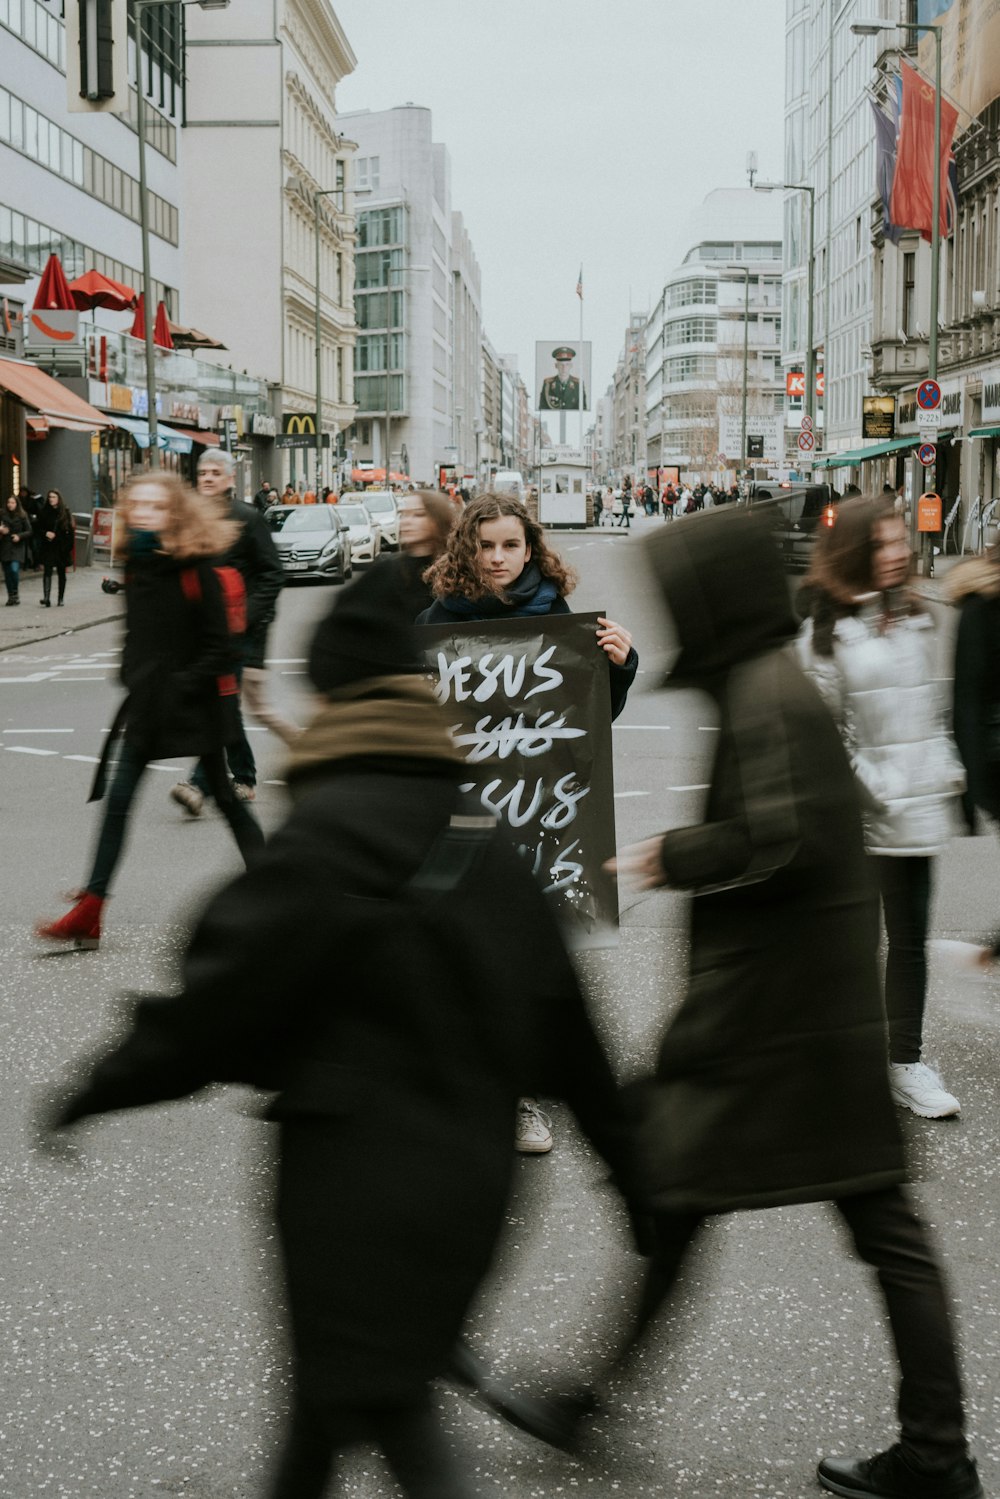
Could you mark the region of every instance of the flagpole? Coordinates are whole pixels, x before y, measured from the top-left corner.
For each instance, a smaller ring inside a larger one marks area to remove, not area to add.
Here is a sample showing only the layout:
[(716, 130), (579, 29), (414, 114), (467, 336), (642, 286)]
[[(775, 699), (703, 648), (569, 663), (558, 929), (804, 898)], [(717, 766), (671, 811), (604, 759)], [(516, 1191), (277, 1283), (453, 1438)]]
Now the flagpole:
[(929, 28), (933, 33), (935, 46), (934, 166), (932, 212), (932, 244), (930, 322), (928, 356), (929, 376), (932, 380), (937, 378), (940, 259), (941, 242), (940, 223), (942, 83), (942, 30), (940, 26)]
[(584, 329), (583, 324), (584, 308), (582, 269), (581, 263), (578, 285), (580, 305), (579, 315), (580, 371), (580, 394), (579, 413), (580, 419), (579, 444), (582, 456), (584, 444), (583, 438), (584, 426), (585, 384), (584, 382), (585, 362), (583, 352), (583, 337)]

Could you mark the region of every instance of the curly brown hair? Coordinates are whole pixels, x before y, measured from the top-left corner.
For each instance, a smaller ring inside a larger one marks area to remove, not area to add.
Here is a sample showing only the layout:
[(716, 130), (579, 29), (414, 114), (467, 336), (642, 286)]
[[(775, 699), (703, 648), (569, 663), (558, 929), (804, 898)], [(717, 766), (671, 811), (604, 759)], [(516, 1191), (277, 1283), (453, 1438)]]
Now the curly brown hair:
[(128, 550), (132, 499), (136, 490), (143, 485), (156, 484), (167, 494), (171, 518), (159, 534), (163, 551), (179, 559), (219, 556), (233, 547), (239, 533), (238, 524), (229, 518), (227, 500), (198, 494), (178, 474), (160, 471), (133, 475), (117, 494), (116, 508), (124, 523), (116, 538), (115, 560), (124, 560)]
[(507, 596), (482, 566), (479, 539), (480, 523), (511, 516), (520, 522), (532, 560), (538, 567), (543, 578), (554, 583), (561, 597), (566, 597), (576, 586), (577, 576), (546, 543), (544, 531), (522, 503), (509, 495), (487, 491), (465, 507), (449, 537), (446, 549), (424, 576), (436, 597), (460, 596), (474, 600), (490, 596), (503, 599)]
[[(833, 631), (838, 619), (858, 613), (863, 595), (872, 593), (876, 527), (883, 522), (899, 518), (894, 494), (858, 495), (842, 501), (837, 507), (834, 526), (820, 529), (810, 568), (803, 583), (803, 591), (814, 626), (814, 645), (818, 655), (831, 656), (833, 652)], [(907, 593), (906, 606), (912, 615), (923, 611), (916, 596)]]

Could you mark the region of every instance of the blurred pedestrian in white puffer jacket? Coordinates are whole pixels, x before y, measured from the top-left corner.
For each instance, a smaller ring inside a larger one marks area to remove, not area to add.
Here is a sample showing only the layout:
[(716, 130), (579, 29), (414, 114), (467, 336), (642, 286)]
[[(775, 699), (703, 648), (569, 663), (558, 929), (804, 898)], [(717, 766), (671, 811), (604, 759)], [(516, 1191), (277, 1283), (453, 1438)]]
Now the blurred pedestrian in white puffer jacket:
[(839, 727), (860, 787), (867, 847), (879, 885), (888, 942), (885, 989), (891, 1087), (897, 1103), (928, 1119), (957, 1115), (961, 1106), (922, 1059), (923, 1019), (926, 996), (926, 949), (932, 882), (932, 860), (959, 828), (964, 771), (945, 722), (945, 685), (936, 678), (934, 621), (909, 588), (910, 553), (905, 527), (892, 496), (850, 499), (839, 506), (834, 526), (820, 535), (804, 592), (810, 612), (797, 643), (800, 662), (821, 693)]

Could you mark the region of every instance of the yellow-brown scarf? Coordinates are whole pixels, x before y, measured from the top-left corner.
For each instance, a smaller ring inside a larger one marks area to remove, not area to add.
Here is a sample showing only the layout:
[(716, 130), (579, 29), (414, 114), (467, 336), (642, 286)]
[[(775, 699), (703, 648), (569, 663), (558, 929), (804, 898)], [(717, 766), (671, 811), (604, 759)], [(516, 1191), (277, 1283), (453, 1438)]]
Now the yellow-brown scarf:
[(311, 722), (293, 746), (285, 771), (288, 781), (317, 770), (327, 763), (350, 758), (373, 756), (431, 759), (460, 763), (465, 759), (454, 743), (429, 681), (420, 675), (401, 674), (364, 679), (329, 692)]

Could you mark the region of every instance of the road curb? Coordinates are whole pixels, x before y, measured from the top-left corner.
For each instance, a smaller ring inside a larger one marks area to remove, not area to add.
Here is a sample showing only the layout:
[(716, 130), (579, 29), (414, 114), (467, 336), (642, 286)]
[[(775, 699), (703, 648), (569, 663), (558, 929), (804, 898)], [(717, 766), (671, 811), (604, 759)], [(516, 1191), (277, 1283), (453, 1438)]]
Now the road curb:
[(54, 630), (46, 634), (27, 634), (24, 639), (6, 644), (0, 643), (0, 654), (70, 635), (92, 627), (117, 621), (124, 617), (122, 611), (70, 625), (59, 630)]

